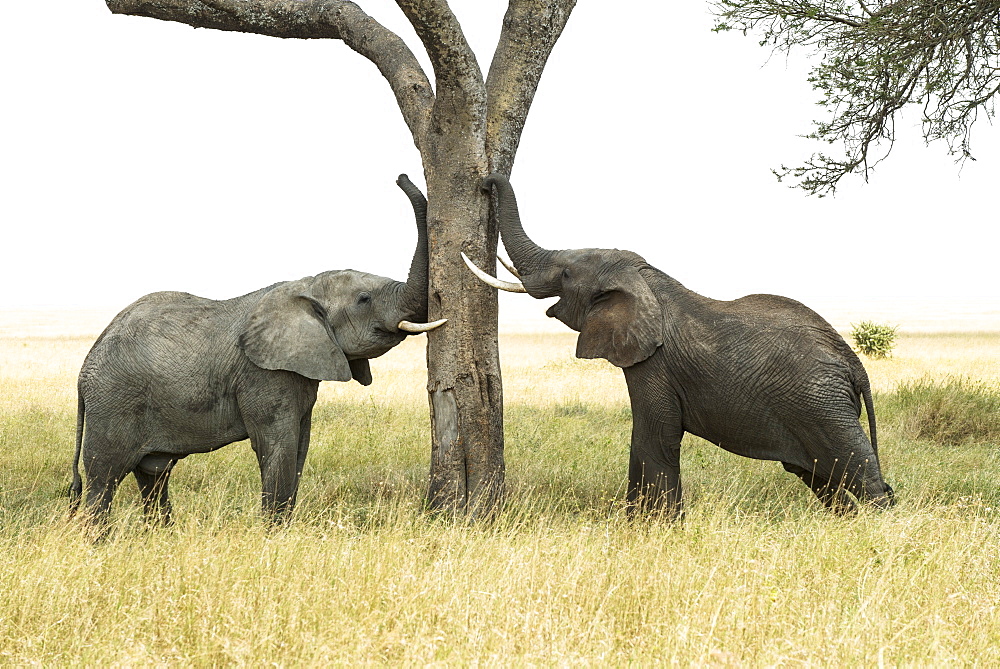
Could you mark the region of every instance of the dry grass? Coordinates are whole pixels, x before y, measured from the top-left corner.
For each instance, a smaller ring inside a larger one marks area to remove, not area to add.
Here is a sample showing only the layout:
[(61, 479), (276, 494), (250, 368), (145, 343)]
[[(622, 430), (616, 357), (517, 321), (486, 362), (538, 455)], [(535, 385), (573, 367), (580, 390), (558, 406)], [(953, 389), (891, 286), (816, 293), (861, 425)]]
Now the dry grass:
[(774, 464), (740, 459), (696, 439), (687, 439), (682, 462), (689, 514), (683, 525), (625, 518), (620, 507), (630, 420), (621, 372), (604, 362), (575, 360), (573, 333), (501, 336), (507, 421), (508, 504), (496, 522), (472, 525), (422, 512), (427, 473), (427, 415), (422, 338), (413, 338), (372, 364), (374, 385), (324, 383), (295, 521), (286, 529), (270, 532), (258, 519), (259, 476), (246, 443), (183, 461), (174, 478), (176, 526), (151, 531), (141, 527), (133, 483), (122, 486), (110, 540), (93, 546), (64, 518), (75, 412), (75, 375), (93, 337), (6, 337), (0, 345), (0, 664), (129, 665), (521, 664), (872, 665), (1000, 664), (1000, 457), (996, 441), (956, 444), (912, 433), (906, 424), (923, 400), (901, 401), (900, 384), (947, 386), (951, 377), (973, 379), (994, 399), (1000, 387), (1000, 333), (903, 334), (893, 359), (865, 363), (876, 387), (886, 473), (901, 501), (894, 510), (843, 519), (823, 513), (804, 487)]
[(900, 333), (895, 351), (890, 358), (879, 360), (862, 359), (872, 381), (874, 389), (878, 391), (890, 391), (905, 383), (917, 381), (926, 377), (940, 379), (951, 377), (968, 377), (995, 385), (1000, 384), (1000, 332), (970, 332), (966, 333)]

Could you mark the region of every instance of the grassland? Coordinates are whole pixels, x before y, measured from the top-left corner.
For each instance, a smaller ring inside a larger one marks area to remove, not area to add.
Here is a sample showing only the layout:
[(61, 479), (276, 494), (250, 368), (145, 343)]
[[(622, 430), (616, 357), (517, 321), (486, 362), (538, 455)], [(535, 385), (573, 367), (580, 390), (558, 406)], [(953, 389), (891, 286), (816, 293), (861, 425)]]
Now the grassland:
[(93, 337), (0, 337), (0, 665), (109, 665), (542, 664), (853, 665), (1000, 664), (1000, 333), (902, 334), (893, 359), (866, 363), (876, 389), (884, 469), (899, 498), (897, 508), (843, 519), (826, 514), (799, 482), (774, 463), (740, 459), (694, 438), (686, 441), (682, 464), (688, 514), (684, 524), (626, 519), (621, 508), (630, 420), (622, 374), (605, 362), (574, 360), (571, 334), (502, 336), (507, 428), (508, 502), (496, 522), (471, 524), (423, 513), (429, 449), (422, 338), (412, 339), (372, 364), (374, 385), (324, 383), (294, 523), (272, 532), (258, 519), (259, 477), (249, 445), (240, 444), (180, 462), (172, 482), (176, 524), (163, 530), (142, 527), (134, 483), (125, 482), (116, 501), (113, 532), (107, 541), (93, 546), (65, 516), (75, 418), (75, 375)]

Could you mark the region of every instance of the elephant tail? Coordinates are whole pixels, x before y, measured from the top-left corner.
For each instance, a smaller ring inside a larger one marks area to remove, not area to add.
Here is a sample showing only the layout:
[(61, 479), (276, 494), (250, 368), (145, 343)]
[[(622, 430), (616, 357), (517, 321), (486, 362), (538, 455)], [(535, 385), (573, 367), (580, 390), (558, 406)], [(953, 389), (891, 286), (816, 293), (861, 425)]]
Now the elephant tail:
[(856, 391), (863, 399), (865, 410), (867, 416), (871, 446), (877, 458), (878, 455), (878, 446), (876, 420), (872, 396), (870, 381), (862, 364), (856, 358), (851, 365), (854, 386)]
[(840, 342), (843, 352), (847, 359), (850, 379), (856, 392), (863, 400), (868, 421), (870, 440), (873, 451), (878, 457), (878, 446), (876, 420), (872, 396), (870, 380), (864, 367), (857, 355), (841, 337)]
[(72, 468), (72, 481), (68, 492), (69, 498), (69, 509), (71, 518), (78, 509), (82, 496), (82, 480), (79, 468), (79, 464), (82, 448), (82, 444), (84, 428), (85, 408), (83, 396), (81, 392), (78, 396), (78, 407), (75, 450)]
[(869, 427), (870, 439), (873, 450), (876, 456), (878, 455), (877, 430), (876, 422), (870, 384), (865, 384), (862, 391)]

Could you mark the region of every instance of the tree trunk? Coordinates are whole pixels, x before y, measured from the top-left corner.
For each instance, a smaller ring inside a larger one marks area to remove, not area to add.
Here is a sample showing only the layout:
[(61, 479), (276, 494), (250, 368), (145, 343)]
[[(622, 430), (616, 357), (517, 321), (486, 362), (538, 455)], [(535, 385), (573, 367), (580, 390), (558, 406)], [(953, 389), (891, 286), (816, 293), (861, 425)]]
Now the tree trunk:
[[(448, 315), (448, 325), (428, 334), (428, 388), (432, 429), (431, 467), (428, 500), (431, 508), (466, 513), (474, 517), (490, 513), (502, 495), (504, 478), (502, 392), (497, 333), (497, 293), (477, 281), (460, 260), (460, 250), (482, 262), (496, 255), (497, 231), (489, 229), (489, 201), (479, 189), (479, 171), (468, 166), (435, 164), (426, 168), (430, 206), (429, 229), (432, 250), (430, 258), (430, 314)], [(484, 247), (481, 240), (491, 240)]]
[(465, 513), (475, 518), (493, 512), (502, 494), (504, 477), (502, 395), (497, 333), (497, 292), (485, 287), (466, 270), (459, 253), (483, 260), (495, 257), (498, 230), (490, 227), (489, 199), (481, 189), (481, 180), (488, 170), (486, 122), (487, 94), (481, 71), (453, 13), (434, 0), (399, 0), (399, 4), (423, 42), (434, 66), (437, 88), (428, 131), (421, 145), (429, 202), (428, 228), (431, 252), (430, 259), (429, 313), (449, 318), (448, 325), (428, 334), (428, 389), (432, 428), (432, 449), (428, 503), (433, 509)]
[(374, 63), (389, 83), (422, 159), (428, 191), (429, 318), (449, 318), (447, 325), (428, 333), (428, 389), (432, 423), (432, 445), (429, 498), (431, 508), (480, 516), (493, 512), (502, 496), (504, 477), (503, 402), (498, 350), (496, 293), (469, 273), (459, 257), (463, 251), (483, 268), (495, 267), (497, 229), (488, 197), (480, 188), (482, 179), (493, 170), (510, 174), (523, 126), (546, 61), (577, 0), (510, 0), (488, 80), (484, 80), (478, 64), (446, 0), (395, 0), (419, 36), (435, 70), (434, 89), (406, 43), (347, 0), (104, 0), (112, 12), (186, 23), (193, 26), (255, 33), (286, 38), (337, 38)]

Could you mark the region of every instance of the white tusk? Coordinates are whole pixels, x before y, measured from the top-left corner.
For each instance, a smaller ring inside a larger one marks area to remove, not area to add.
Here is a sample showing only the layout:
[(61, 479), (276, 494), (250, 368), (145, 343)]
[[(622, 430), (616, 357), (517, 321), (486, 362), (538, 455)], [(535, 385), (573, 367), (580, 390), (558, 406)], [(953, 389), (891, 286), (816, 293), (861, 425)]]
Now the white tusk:
[(400, 321), (397, 326), (398, 329), (411, 333), (418, 333), (427, 332), (436, 328), (446, 323), (448, 319), (442, 319), (427, 323), (415, 323), (405, 320)]
[(498, 254), (497, 258), (500, 262), (507, 270), (509, 272), (518, 279), (520, 280), (521, 276), (517, 270), (513, 265)]
[(494, 288), (508, 292), (521, 293), (526, 293), (527, 291), (521, 283), (504, 281), (491, 276), (486, 273), (479, 268), (461, 251), (461, 256), (469, 268), (480, 280)]

